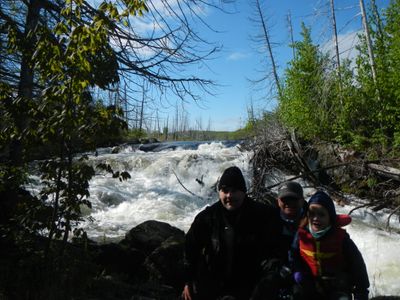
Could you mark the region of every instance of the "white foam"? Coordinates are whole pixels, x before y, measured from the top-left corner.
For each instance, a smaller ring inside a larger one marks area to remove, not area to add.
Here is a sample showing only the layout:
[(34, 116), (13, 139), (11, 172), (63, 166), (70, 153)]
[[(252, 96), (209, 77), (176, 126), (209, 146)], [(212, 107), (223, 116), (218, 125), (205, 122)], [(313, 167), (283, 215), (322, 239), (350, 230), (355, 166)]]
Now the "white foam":
[[(250, 178), (250, 152), (242, 152), (236, 147), (227, 147), (220, 143), (208, 143), (199, 145), (198, 150), (190, 150), (177, 147), (174, 152), (168, 149), (157, 152), (148, 152), (138, 151), (128, 146), (116, 155), (104, 150), (96, 157), (91, 157), (91, 162), (95, 165), (99, 163), (109, 163), (115, 171), (128, 171), (132, 178), (122, 182), (103, 172), (96, 175), (90, 182), (90, 200), (92, 204), (91, 216), (95, 221), (82, 224), (91, 238), (111, 238), (122, 239), (127, 231), (144, 221), (155, 220), (166, 222), (187, 232), (194, 218), (206, 205), (217, 201), (217, 194), (215, 190), (215, 185), (223, 170), (230, 166), (235, 165), (241, 168), (246, 179)], [(397, 281), (400, 274), (400, 235), (395, 233), (390, 234), (380, 229), (384, 226), (388, 214), (382, 211), (378, 213), (360, 209), (352, 213), (353, 222), (346, 228), (362, 253), (366, 263), (371, 283), (371, 296), (382, 295), (400, 295), (400, 286)], [(337, 207), (338, 213), (348, 213), (353, 207)], [(391, 225), (398, 225), (398, 220), (392, 218)], [(305, 188), (305, 192), (308, 197), (313, 191)], [(278, 178), (287, 178), (286, 174), (279, 173)]]
[[(398, 278), (400, 274), (400, 235), (394, 231), (390, 232), (386, 230), (386, 223), (390, 213), (383, 211), (375, 212), (365, 209), (359, 209), (351, 212), (352, 221), (349, 225), (344, 227), (361, 252), (365, 261), (371, 285), (370, 292), (370, 296), (389, 295), (400, 295), (400, 286), (398, 283)], [(355, 207), (347, 205), (343, 207), (336, 206), (337, 213), (348, 213)], [(399, 227), (398, 221), (397, 224), (393, 219), (391, 224), (395, 229)]]
[(249, 153), (239, 151), (238, 147), (227, 147), (220, 143), (200, 144), (197, 150), (178, 148), (174, 151), (166, 150), (159, 152), (152, 152), (134, 151), (130, 148), (126, 148), (119, 154), (104, 154), (93, 158), (93, 164), (107, 163), (116, 171), (128, 171), (132, 177), (128, 180), (120, 182), (109, 175), (102, 173), (94, 177), (90, 184), (90, 199), (93, 205), (93, 211), (92, 216), (96, 221), (83, 224), (89, 235), (95, 238), (103, 236), (105, 232), (112, 237), (118, 237), (122, 238), (126, 231), (146, 220), (157, 220), (167, 222), (187, 232), (195, 215), (208, 204), (217, 201), (217, 194), (215, 190), (215, 185), (222, 171), (229, 166), (236, 165), (241, 168), (246, 178), (249, 166)]

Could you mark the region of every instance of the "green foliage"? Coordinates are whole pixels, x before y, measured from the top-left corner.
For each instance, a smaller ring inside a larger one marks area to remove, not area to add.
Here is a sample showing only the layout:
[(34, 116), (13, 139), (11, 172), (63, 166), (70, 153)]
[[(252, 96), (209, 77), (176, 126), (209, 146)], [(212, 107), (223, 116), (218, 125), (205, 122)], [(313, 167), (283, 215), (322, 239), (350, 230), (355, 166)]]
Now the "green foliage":
[[(68, 261), (67, 243), (71, 234), (82, 235), (79, 224), (83, 219), (81, 209), (85, 206), (90, 208), (89, 193), (89, 182), (96, 170), (88, 164), (86, 155), (78, 155), (80, 151), (95, 149), (98, 145), (108, 143), (111, 137), (119, 139), (126, 128), (121, 109), (114, 106), (107, 107), (93, 101), (90, 90), (96, 87), (102, 89), (108, 88), (117, 83), (119, 79), (117, 58), (110, 43), (110, 33), (116, 22), (125, 23), (131, 15), (141, 15), (148, 10), (143, 0), (125, 0), (125, 8), (104, 0), (101, 10), (93, 14), (89, 22), (84, 15), (83, 0), (70, 0), (51, 4), (64, 5), (58, 15), (50, 20), (41, 15), (42, 3), (38, 1), (27, 2), (27, 14), (36, 10), (37, 14), (7, 22), (8, 35), (2, 34), (1, 50), (8, 55), (1, 67), (12, 73), (11, 67), (18, 65), (22, 72), (17, 85), (12, 80), (1, 77), (0, 82), (0, 188), (0, 249), (11, 247), (16, 254), (11, 260), (22, 265), (6, 266), (0, 270), (0, 296), (5, 290), (11, 298), (16, 298), (14, 286), (25, 288), (24, 297), (35, 299), (71, 299), (73, 294), (66, 291), (79, 287), (79, 283), (69, 284), (71, 279), (81, 271), (74, 261)], [(45, 159), (38, 166), (42, 187), (36, 198), (24, 190), (28, 180), (27, 172), (30, 158), (35, 157), (37, 150), (42, 152), (37, 156)], [(130, 178), (129, 173), (113, 171), (112, 176), (122, 181)], [(35, 25), (31, 27), (27, 24), (20, 25), (29, 17)], [(21, 275), (7, 278), (3, 274)], [(48, 239), (39, 239), (38, 235), (45, 235)], [(25, 25), (27, 34), (22, 30)], [(75, 276), (79, 282), (81, 276)]]
[[(252, 136), (253, 136), (253, 130), (250, 128), (245, 127), (247, 128), (237, 130), (232, 132), (229, 132), (225, 133), (225, 138), (223, 139), (230, 140), (241, 140), (249, 138)], [(220, 139), (218, 138), (217, 138), (215, 139)]]
[(379, 73), (381, 79), (379, 84), (385, 84), (383, 110), (381, 115), (384, 124), (384, 128), (390, 140), (396, 133), (400, 132), (400, 88), (399, 84), (400, 80), (400, 68), (399, 64), (400, 54), (400, 1), (392, 1), (385, 13), (386, 19), (386, 23), (384, 28), (386, 44), (382, 51), (384, 51), (387, 56), (377, 62), (381, 65), (386, 68)]
[(376, 70), (376, 80), (374, 80), (365, 34), (359, 34), (360, 42), (357, 46), (358, 52), (355, 69), (350, 61), (342, 60), (339, 72), (333, 68), (329, 59), (312, 43), (309, 29), (302, 25), (302, 40), (293, 45), (297, 54), (287, 67), (285, 74), (285, 81), (279, 101), (278, 114), (280, 118), (286, 126), (295, 130), (304, 138), (311, 140), (316, 139), (339, 142), (345, 145), (350, 145), (358, 150), (365, 150), (371, 147), (380, 146), (383, 154), (399, 148), (400, 125), (400, 68), (398, 62), (400, 58), (400, 1), (393, 0), (384, 12), (383, 18), (379, 13), (376, 7), (372, 6), (369, 21), (374, 57), (374, 66)]
[[(136, 128), (135, 129), (131, 129), (128, 133), (127, 138), (130, 139), (140, 139), (146, 137), (146, 133), (145, 130)], [(165, 131), (165, 128), (164, 129)]]
[(309, 29), (302, 23), (302, 34), (303, 40), (292, 45), (296, 51), (296, 56), (290, 63), (286, 71), (286, 78), (279, 104), (278, 112), (280, 117), (287, 126), (296, 130), (305, 138), (311, 139), (316, 137), (325, 138), (332, 138), (332, 126), (333, 117), (331, 112), (334, 97), (332, 87), (331, 80), (326, 72), (329, 62), (327, 56), (322, 54), (316, 46), (312, 44), (310, 29)]
[[(127, 125), (123, 117), (123, 113), (122, 109), (113, 105), (108, 106), (104, 107), (100, 101), (94, 107), (90, 107), (91, 114), (90, 119), (86, 119), (86, 124), (91, 135), (96, 137), (93, 145), (92, 143), (92, 148), (98, 146), (111, 146), (117, 143), (122, 141), (127, 131)], [(90, 144), (91, 138), (87, 139), (88, 144)]]
[(118, 178), (121, 182), (130, 178), (132, 178), (131, 177), (129, 173), (125, 171), (123, 172), (118, 171), (114, 171), (110, 165), (108, 164), (100, 163), (102, 164), (98, 164), (97, 167), (98, 168), (109, 173), (111, 173), (113, 178)]
[(400, 40), (399, 26), (400, 16), (399, 1), (392, 1), (385, 11), (383, 21), (377, 13), (370, 15), (370, 30), (373, 43), (374, 60), (376, 71), (376, 83), (373, 79), (365, 38), (361, 35), (361, 42), (358, 48), (359, 52), (357, 59), (357, 80), (359, 84), (359, 95), (354, 101), (354, 106), (365, 107), (361, 119), (364, 122), (360, 124), (355, 128), (362, 128), (361, 134), (370, 140), (370, 144), (379, 144), (386, 148), (396, 147), (396, 134), (399, 130), (400, 112), (399, 106), (400, 102), (399, 74), (400, 70), (398, 65), (398, 61), (400, 57), (400, 48), (399, 44)]
[(72, 247), (68, 248), (63, 258), (58, 256), (59, 244), (52, 248), (50, 255), (51, 259), (44, 257), (44, 245), (39, 241), (34, 241), (25, 239), (23, 244), (9, 245), (1, 244), (2, 248), (0, 260), (0, 295), (6, 299), (58, 299), (62, 300), (75, 299), (81, 299), (85, 298), (83, 295), (88, 286), (91, 284), (91, 280), (99, 271), (94, 265), (90, 263), (90, 259), (84, 251), (76, 249)]

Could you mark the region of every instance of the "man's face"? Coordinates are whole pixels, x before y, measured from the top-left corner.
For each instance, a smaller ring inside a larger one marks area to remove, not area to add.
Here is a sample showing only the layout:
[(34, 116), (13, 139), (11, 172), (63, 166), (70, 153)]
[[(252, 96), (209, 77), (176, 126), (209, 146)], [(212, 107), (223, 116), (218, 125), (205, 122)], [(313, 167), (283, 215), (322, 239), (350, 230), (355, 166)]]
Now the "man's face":
[(304, 199), (300, 198), (290, 197), (286, 197), (284, 198), (278, 198), (278, 203), (280, 210), (284, 213), (287, 218), (295, 220), (297, 218), (298, 218), (304, 203)]
[(244, 201), (246, 194), (242, 191), (235, 188), (229, 187), (224, 187), (219, 190), (219, 198), (222, 204), (227, 210), (232, 211), (237, 209), (241, 207)]

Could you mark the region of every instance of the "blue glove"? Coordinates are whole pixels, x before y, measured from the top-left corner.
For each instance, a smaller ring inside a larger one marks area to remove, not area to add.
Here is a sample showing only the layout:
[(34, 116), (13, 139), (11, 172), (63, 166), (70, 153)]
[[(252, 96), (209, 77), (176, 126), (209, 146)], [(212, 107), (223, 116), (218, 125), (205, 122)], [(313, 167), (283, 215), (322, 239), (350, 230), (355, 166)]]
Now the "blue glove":
[(296, 283), (300, 284), (304, 279), (304, 277), (303, 273), (299, 272), (295, 272), (294, 275), (294, 279)]

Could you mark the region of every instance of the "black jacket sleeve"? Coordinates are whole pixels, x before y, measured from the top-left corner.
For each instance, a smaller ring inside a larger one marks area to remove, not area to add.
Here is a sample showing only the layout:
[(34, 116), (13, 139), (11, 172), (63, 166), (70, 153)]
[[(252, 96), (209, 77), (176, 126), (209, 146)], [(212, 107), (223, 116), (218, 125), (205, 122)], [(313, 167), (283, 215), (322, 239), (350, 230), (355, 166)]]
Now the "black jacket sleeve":
[(368, 299), (368, 289), (370, 285), (367, 271), (365, 263), (361, 253), (355, 244), (348, 235), (344, 238), (343, 250), (346, 261), (347, 266), (348, 266), (351, 279), (351, 282), (355, 299), (360, 300)]
[(198, 264), (201, 258), (202, 252), (207, 242), (207, 238), (210, 236), (209, 229), (210, 225), (208, 216), (210, 208), (206, 208), (206, 209), (198, 214), (195, 218), (190, 228), (185, 236), (184, 255), (184, 273), (186, 283), (191, 283), (193, 280), (195, 278)]

